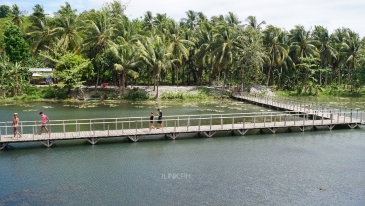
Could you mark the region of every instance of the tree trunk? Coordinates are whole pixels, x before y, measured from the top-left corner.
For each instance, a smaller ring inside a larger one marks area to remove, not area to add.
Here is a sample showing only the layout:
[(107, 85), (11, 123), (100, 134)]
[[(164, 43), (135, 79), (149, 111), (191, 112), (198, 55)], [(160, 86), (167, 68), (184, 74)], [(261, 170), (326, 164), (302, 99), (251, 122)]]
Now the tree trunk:
[(154, 99), (157, 99), (159, 94), (157, 93), (159, 92), (158, 89), (158, 77), (155, 77), (155, 84), (157, 87), (156, 95), (155, 95)]
[(97, 78), (95, 84), (95, 91), (97, 91), (97, 87), (99, 83), (100, 71), (99, 67), (97, 70)]

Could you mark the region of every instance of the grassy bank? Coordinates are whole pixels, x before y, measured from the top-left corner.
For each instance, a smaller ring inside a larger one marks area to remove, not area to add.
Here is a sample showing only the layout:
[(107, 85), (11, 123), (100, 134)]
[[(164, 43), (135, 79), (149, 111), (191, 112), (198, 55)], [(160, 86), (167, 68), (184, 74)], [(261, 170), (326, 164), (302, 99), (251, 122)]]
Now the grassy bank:
[[(142, 89), (137, 88), (129, 89), (125, 89), (124, 94), (120, 94), (118, 89), (112, 88), (101, 88), (95, 89), (90, 87), (88, 88), (83, 88), (83, 95), (77, 90), (72, 91), (70, 94), (67, 94), (67, 89), (61, 89), (55, 90), (51, 87), (36, 87), (32, 86), (32, 87), (27, 88), (27, 93), (22, 95), (13, 96), (13, 97), (0, 98), (0, 102), (25, 101), (73, 101), (83, 97), (86, 98), (90, 98), (102, 100), (119, 100), (123, 99), (128, 100), (145, 100), (154, 99), (155, 95), (148, 94), (147, 92)], [(170, 99), (168, 100), (177, 99), (185, 100), (194, 99), (210, 99), (226, 97), (230, 97), (231, 93), (222, 91), (214, 88), (200, 87), (195, 87), (191, 90), (187, 91), (176, 90), (170, 91), (159, 90), (160, 95), (158, 99)]]
[(277, 91), (274, 91), (275, 95), (280, 97), (289, 97), (308, 96), (318, 96), (320, 97), (325, 96), (332, 97), (330, 96), (337, 97), (364, 97), (365, 95), (365, 88), (363, 88), (359, 90), (351, 92), (349, 88), (350, 87), (342, 86), (336, 89), (330, 88), (323, 88), (322, 91), (318, 91), (316, 94), (307, 92), (301, 92), (299, 95), (297, 91), (285, 91), (281, 90)]

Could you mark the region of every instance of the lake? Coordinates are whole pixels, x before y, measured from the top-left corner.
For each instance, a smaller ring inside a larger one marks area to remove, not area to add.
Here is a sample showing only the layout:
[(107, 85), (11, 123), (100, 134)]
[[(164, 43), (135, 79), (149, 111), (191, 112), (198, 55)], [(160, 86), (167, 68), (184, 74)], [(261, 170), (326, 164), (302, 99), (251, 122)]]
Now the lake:
[[(269, 134), (239, 136), (221, 132), (209, 139), (195, 134), (178, 136), (177, 140), (163, 140), (163, 138), (146, 139), (136, 143), (131, 143), (122, 138), (101, 139), (96, 145), (90, 145), (86, 140), (58, 141), (50, 148), (46, 148), (39, 143), (11, 144), (9, 148), (0, 152), (0, 169), (2, 176), (0, 187), (0, 205), (365, 205), (365, 144), (364, 127), (357, 129), (341, 129)], [(39, 112), (43, 111), (51, 119), (74, 119), (87, 118), (148, 116), (150, 112), (156, 112), (157, 108), (161, 108), (164, 115), (190, 115), (197, 114), (268, 111), (270, 109), (231, 100), (202, 100), (198, 101), (120, 101), (69, 103), (21, 103), (0, 105), (0, 121), (11, 121), (14, 112), (19, 113), (20, 120), (39, 120)], [(364, 110), (363, 99), (345, 99), (335, 100), (310, 99)]]

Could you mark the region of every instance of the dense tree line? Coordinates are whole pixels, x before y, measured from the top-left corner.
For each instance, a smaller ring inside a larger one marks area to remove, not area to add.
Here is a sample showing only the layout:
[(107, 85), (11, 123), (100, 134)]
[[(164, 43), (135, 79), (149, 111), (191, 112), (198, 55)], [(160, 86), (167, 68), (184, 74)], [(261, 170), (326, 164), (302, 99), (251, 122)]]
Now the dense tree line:
[(107, 82), (119, 85), (121, 92), (127, 83), (137, 83), (157, 86), (162, 83), (172, 85), (223, 85), (230, 84), (234, 85), (256, 83), (274, 86), (279, 89), (293, 90), (315, 94), (324, 87), (336, 88), (342, 85), (350, 85), (349, 92), (364, 85), (364, 67), (365, 38), (361, 39), (358, 34), (346, 28), (338, 28), (331, 34), (324, 26), (315, 26), (310, 31), (299, 25), (288, 31), (268, 24), (264, 29), (265, 21), (259, 22), (254, 16), (250, 16), (242, 23), (235, 14), (230, 12), (226, 15), (213, 16), (209, 20), (202, 12), (186, 11), (186, 17), (178, 22), (164, 14), (153, 14), (147, 11), (141, 19), (128, 19), (124, 14), (125, 6), (115, 1), (105, 5), (99, 10), (92, 10), (78, 13), (67, 3), (51, 16), (45, 13), (41, 5), (35, 5), (32, 13), (28, 15), (16, 5), (8, 6), (4, 5), (0, 6), (1, 18), (4, 12), (9, 20), (4, 31), (4, 38), (0, 64), (2, 90), (7, 84), (14, 95), (18, 91), (11, 74), (23, 75), (22, 79), (27, 80), (27, 71), (19, 72), (23, 67), (55, 67), (57, 78), (57, 86), (66, 87), (70, 90), (91, 82), (96, 86), (103, 82)]

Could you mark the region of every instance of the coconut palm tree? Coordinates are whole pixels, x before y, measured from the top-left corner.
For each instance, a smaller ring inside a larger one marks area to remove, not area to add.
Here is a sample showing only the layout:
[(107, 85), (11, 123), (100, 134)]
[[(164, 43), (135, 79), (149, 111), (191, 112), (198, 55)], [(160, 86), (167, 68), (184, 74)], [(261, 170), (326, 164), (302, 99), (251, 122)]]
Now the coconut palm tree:
[(248, 16), (246, 19), (247, 24), (245, 25), (249, 28), (257, 30), (261, 30), (262, 25), (266, 24), (266, 22), (264, 21), (260, 21), (262, 22), (258, 23), (256, 17), (254, 16)]
[(11, 10), (11, 15), (13, 24), (19, 27), (23, 23), (24, 19), (24, 15), (26, 14), (26, 11), (20, 11), (20, 10), (17, 4), (13, 4)]
[[(332, 64), (335, 60), (336, 59), (337, 51), (332, 47), (333, 43), (332, 40), (333, 40), (330, 36), (327, 29), (321, 26), (315, 26), (315, 28), (312, 35), (314, 40), (316, 41), (317, 47), (319, 50), (320, 57), (321, 61), (320, 65), (322, 68), (326, 68), (327, 66)], [(319, 82), (321, 85), (321, 71), (320, 74), (320, 78)]]
[(345, 38), (341, 48), (340, 50), (340, 54), (344, 56), (346, 60), (345, 61), (347, 65), (349, 73), (349, 77), (351, 88), (351, 92), (353, 91), (352, 76), (352, 72), (355, 68), (359, 66), (359, 57), (363, 54), (361, 53), (365, 50), (364, 43), (360, 39), (359, 35), (353, 31), (349, 30), (347, 34), (347, 38)]
[(143, 28), (146, 30), (151, 32), (152, 31), (154, 27), (153, 20), (153, 16), (151, 11), (147, 11), (144, 15), (143, 24)]
[(227, 73), (232, 67), (237, 50), (240, 45), (238, 32), (236, 29), (230, 28), (226, 22), (222, 22), (215, 27), (215, 33), (213, 37), (213, 42), (211, 46), (213, 50), (212, 53), (213, 61), (216, 71), (222, 73), (223, 77), (223, 83), (222, 87), (224, 90), (226, 79)]
[(97, 74), (95, 84), (95, 90), (99, 84), (100, 72), (101, 69), (99, 63), (98, 65), (96, 61), (101, 58), (96, 58), (108, 49), (112, 47), (116, 48), (118, 46), (113, 42), (116, 30), (113, 25), (111, 21), (111, 17), (109, 12), (106, 8), (103, 8), (99, 11), (91, 11), (83, 15), (83, 21), (79, 29), (79, 30), (83, 37), (83, 52), (92, 60), (94, 68)]
[(196, 53), (195, 53), (193, 58), (198, 67), (198, 74), (199, 84), (202, 84), (203, 72), (204, 68), (209, 68), (208, 70), (210, 71), (208, 75), (209, 77), (209, 86), (213, 85), (212, 84), (213, 71), (212, 56), (212, 52), (213, 50), (212, 45), (214, 40), (213, 38), (214, 34), (213, 29), (213, 25), (208, 21), (204, 21), (206, 22), (202, 22), (196, 32), (196, 35), (195, 46), (197, 49)]
[(36, 16), (32, 16), (31, 18), (33, 23), (26, 29), (27, 33), (26, 34), (28, 38), (28, 42), (32, 43), (31, 44), (30, 47), (30, 51), (33, 56), (37, 54), (39, 50), (48, 50), (50, 45), (51, 41), (53, 41), (56, 34), (56, 33), (55, 29), (51, 28), (50, 24), (49, 23), (50, 20), (46, 18), (40, 18)]
[(178, 73), (177, 68), (177, 64), (182, 65), (183, 58), (184, 60), (188, 59), (190, 54), (188, 49), (189, 47), (195, 45), (190, 41), (185, 39), (184, 40), (185, 36), (182, 30), (178, 25), (176, 22), (171, 22), (171, 24), (168, 30), (167, 35), (167, 53), (171, 54), (175, 64), (173, 64), (172, 71), (172, 84), (175, 85), (175, 73)]
[(280, 41), (280, 38), (283, 34), (282, 30), (279, 28), (269, 25), (263, 33), (264, 35), (264, 42), (263, 42), (267, 50), (270, 62), (269, 69), (267, 76), (267, 86), (271, 85), (273, 80), (273, 67), (280, 67), (288, 56), (288, 46)]
[(80, 31), (81, 21), (79, 21), (80, 19), (78, 15), (76, 15), (76, 10), (72, 10), (70, 4), (66, 2), (66, 6), (61, 6), (61, 8), (59, 11), (55, 12), (55, 27), (54, 29), (59, 40), (59, 44), (65, 50), (73, 51), (78, 53), (80, 51), (80, 47), (82, 42), (82, 38), (79, 31)]
[(187, 18), (182, 18), (181, 21), (183, 24), (184, 25), (190, 30), (195, 30), (196, 27), (198, 22), (198, 16), (197, 12), (190, 10), (186, 12), (185, 11)]
[(115, 53), (116, 57), (117, 63), (114, 64), (114, 67), (117, 73), (119, 84), (119, 89), (123, 94), (124, 92), (124, 86), (127, 80), (127, 75), (131, 76), (135, 79), (139, 77), (139, 73), (133, 70), (133, 69), (137, 67), (139, 63), (137, 56), (137, 50), (134, 48), (125, 45), (121, 45), (117, 50), (116, 49), (117, 53)]
[(171, 56), (167, 54), (167, 49), (165, 44), (160, 36), (154, 36), (152, 37), (147, 37), (141, 41), (137, 43), (139, 48), (140, 54), (140, 60), (150, 67), (153, 70), (154, 82), (155, 83), (154, 88), (157, 87), (157, 91), (155, 97), (156, 99), (158, 96), (158, 86), (159, 86), (158, 82), (161, 72), (171, 68)]

